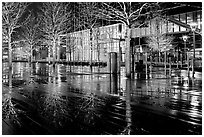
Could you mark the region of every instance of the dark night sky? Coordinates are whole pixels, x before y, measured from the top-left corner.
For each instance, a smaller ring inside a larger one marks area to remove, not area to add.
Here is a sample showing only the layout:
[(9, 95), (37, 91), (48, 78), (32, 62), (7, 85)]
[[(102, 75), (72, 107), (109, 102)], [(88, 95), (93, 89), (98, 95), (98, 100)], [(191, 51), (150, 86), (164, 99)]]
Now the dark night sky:
[[(171, 10), (168, 10), (168, 14), (178, 14), (176, 13), (180, 12), (178, 13), (185, 12), (196, 10), (202, 10), (202, 2), (160, 2), (161, 6), (163, 9), (173, 7), (180, 5), (183, 7), (176, 8)], [(31, 2), (31, 3), (28, 8), (34, 11), (35, 12), (37, 12), (39, 7), (42, 3), (43, 2)]]
[(37, 13), (39, 10), (39, 8), (42, 3), (38, 2), (31, 2), (28, 7), (28, 9), (33, 11), (36, 16), (37, 14)]
[(175, 14), (188, 12), (198, 10), (202, 10), (202, 2), (165, 2), (163, 3), (162, 3), (161, 7), (163, 7), (163, 9), (171, 7), (176, 7), (180, 5), (182, 7), (174, 8), (172, 10), (168, 10), (167, 13), (167, 15), (173, 15)]
[[(168, 15), (172, 15), (180, 13), (188, 12), (198, 10), (202, 10), (202, 2), (160, 2), (161, 7), (164, 11), (163, 10), (163, 14), (166, 14), (168, 17)], [(29, 2), (28, 10), (33, 11), (34, 15), (36, 16), (40, 13), (38, 13), (43, 2)], [(173, 7), (178, 7), (176, 8), (171, 9), (169, 10), (165, 10)], [(76, 9), (76, 14), (77, 12), (80, 9)], [(70, 8), (72, 7), (76, 7), (74, 6), (70, 6)], [(111, 24), (114, 23), (116, 22), (111, 22)], [(77, 2), (73, 2), (72, 4), (73, 4)], [(138, 3), (136, 2), (135, 2), (136, 4)], [(105, 21), (104, 23), (106, 24)], [(80, 14), (79, 15), (80, 17)]]

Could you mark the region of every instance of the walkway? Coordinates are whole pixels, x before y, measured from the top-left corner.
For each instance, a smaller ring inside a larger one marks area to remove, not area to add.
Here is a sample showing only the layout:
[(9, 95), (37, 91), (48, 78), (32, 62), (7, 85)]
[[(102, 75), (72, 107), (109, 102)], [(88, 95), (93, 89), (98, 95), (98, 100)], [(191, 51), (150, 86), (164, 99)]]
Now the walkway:
[[(69, 135), (92, 134), (96, 135), (105, 134), (110, 134), (114, 135), (123, 134), (135, 134), (166, 135), (173, 134), (180, 135), (189, 134), (193, 135), (202, 133), (202, 80), (201, 73), (196, 72), (196, 79), (186, 79), (186, 71), (173, 71), (171, 78), (167, 78), (164, 74), (162, 68), (155, 68), (152, 74), (151, 78), (147, 79), (142, 76), (131, 80), (124, 77), (124, 69), (121, 70), (121, 77), (114, 77), (107, 74), (79, 75), (70, 75), (70, 72), (79, 71), (80, 67), (72, 67), (64, 65), (58, 65), (55, 69), (50, 65), (42, 64), (38, 64), (31, 70), (29, 65), (25, 63), (15, 63), (12, 81), (12, 89), (8, 87), (9, 83), (9, 76), (4, 79), (3, 90), (3, 114), (2, 118), (3, 126), (3, 134), (33, 134), (38, 135), (49, 134), (54, 135), (65, 134)], [(101, 73), (104, 68), (94, 68), (94, 70), (100, 70)]]

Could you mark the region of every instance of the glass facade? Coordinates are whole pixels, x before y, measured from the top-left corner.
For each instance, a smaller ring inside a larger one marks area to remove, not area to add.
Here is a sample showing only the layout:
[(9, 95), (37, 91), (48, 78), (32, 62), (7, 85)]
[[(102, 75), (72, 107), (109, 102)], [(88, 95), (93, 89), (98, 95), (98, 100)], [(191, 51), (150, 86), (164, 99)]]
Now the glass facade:
[(187, 24), (189, 24), (193, 22), (193, 13), (191, 12), (189, 13), (187, 13)]
[(67, 46), (70, 47), (71, 45), (72, 49), (70, 53), (67, 54), (71, 54), (71, 58), (68, 59), (68, 61), (85, 61), (89, 62), (91, 59), (93, 63), (94, 62), (100, 61), (103, 62), (107, 62), (108, 58), (108, 53), (111, 52), (119, 52), (119, 36), (122, 35), (123, 37), (124, 33), (124, 32), (119, 33), (119, 24), (113, 24), (115, 25), (103, 26), (105, 27), (94, 28), (92, 31), (92, 39), (90, 38), (91, 34), (90, 35), (90, 30), (79, 31), (77, 32), (71, 33), (68, 35), (70, 40), (72, 41), (66, 42), (68, 43)]
[[(184, 14), (180, 14), (180, 22), (185, 23), (186, 23), (187, 18), (186, 17), (186, 13), (182, 13)], [(186, 31), (187, 29), (183, 27), (180, 27), (180, 31)]]
[(198, 13), (197, 11), (197, 16), (198, 28), (201, 29), (202, 29), (202, 12), (200, 10)]
[[(97, 28), (92, 29), (92, 40), (91, 42), (90, 35), (90, 30), (85, 30), (77, 32), (71, 33), (69, 35), (71, 39), (72, 37), (72, 42), (67, 43), (73, 46), (72, 52), (73, 50), (72, 57), (71, 59), (70, 57), (70, 61), (98, 61), (107, 62), (108, 60), (108, 53), (111, 52), (119, 52), (119, 44), (122, 48), (122, 57), (124, 62), (125, 44), (126, 46), (125, 41), (120, 41), (120, 35), (124, 40), (124, 38), (126, 34), (126, 30), (125, 25), (122, 24), (122, 31), (119, 30), (119, 25), (121, 24), (115, 24), (113, 25), (105, 26)], [(145, 27), (131, 29), (131, 36), (132, 38), (143, 37), (147, 37), (147, 36), (156, 34), (156, 30), (157, 31), (162, 34), (168, 34), (168, 33), (172, 34), (177, 33), (179, 32), (184, 33), (188, 31), (188, 29), (169, 21), (164, 20), (166, 19), (157, 18), (152, 20), (147, 23)], [(190, 24), (193, 22), (197, 22), (198, 24), (198, 28), (202, 30), (202, 11), (193, 11), (195, 12), (191, 12), (174, 15), (170, 16), (176, 20), (186, 24)]]
[[(189, 25), (193, 22), (197, 22), (199, 30), (200, 29), (202, 29), (202, 11), (195, 11), (193, 12), (189, 12), (175, 15), (171, 16), (170, 17), (176, 20)], [(159, 28), (160, 32), (165, 33), (174, 33), (183, 31), (187, 31), (187, 29), (183, 27), (169, 21), (161, 21), (164, 19), (160, 19), (160, 24)], [(155, 20), (153, 19), (148, 23), (148, 27), (143, 28), (143, 27), (135, 29), (133, 29), (132, 34), (133, 38), (138, 37), (144, 37), (155, 33), (155, 26), (156, 28)]]
[[(174, 26), (174, 32), (179, 32), (180, 30), (180, 26), (176, 24), (174, 24), (173, 28)], [(180, 21), (179, 15), (174, 15), (173, 18), (179, 21)]]

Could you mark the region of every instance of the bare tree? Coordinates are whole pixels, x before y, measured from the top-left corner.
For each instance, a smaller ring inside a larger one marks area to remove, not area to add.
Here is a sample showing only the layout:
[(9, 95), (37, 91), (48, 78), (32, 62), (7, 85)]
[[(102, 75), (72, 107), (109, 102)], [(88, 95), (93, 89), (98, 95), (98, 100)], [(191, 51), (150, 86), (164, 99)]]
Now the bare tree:
[(41, 24), (39, 19), (32, 14), (30, 17), (28, 22), (24, 25), (22, 30), (23, 30), (22, 36), (22, 40), (26, 43), (26, 46), (27, 44), (29, 48), (28, 48), (30, 52), (29, 53), (31, 63), (33, 60), (33, 47), (37, 45), (40, 40), (41, 36), (40, 27), (42, 26), (40, 26)]
[(159, 16), (155, 17), (155, 18), (151, 20), (151, 32), (152, 32), (154, 33), (147, 38), (147, 42), (149, 46), (153, 51), (157, 51), (158, 53), (158, 57), (160, 63), (160, 59), (161, 57), (160, 52), (163, 52), (168, 50), (172, 48), (172, 43), (174, 39), (174, 37), (167, 35), (166, 32), (168, 32), (167, 29), (167, 20), (164, 19)]
[(125, 38), (126, 44), (126, 66), (126, 77), (130, 77), (131, 75), (131, 50), (130, 46), (131, 34), (131, 27), (136, 26), (136, 27), (141, 25), (142, 24), (138, 23), (138, 20), (142, 13), (146, 12), (149, 7), (151, 7), (152, 3), (141, 3), (123, 2), (120, 2), (116, 3), (102, 3), (102, 4), (98, 9), (99, 14), (98, 14), (102, 19), (121, 23), (125, 25), (125, 29), (126, 34)]
[(52, 46), (53, 56), (53, 64), (55, 64), (56, 56), (56, 47), (60, 45), (57, 45), (57, 44), (61, 34), (62, 35), (66, 34), (70, 27), (69, 20), (70, 20), (69, 15), (70, 17), (70, 12), (68, 9), (68, 5), (64, 3), (52, 2), (48, 2), (50, 3), (43, 3), (42, 7), (41, 8), (42, 13), (40, 17), (41, 17), (43, 25), (42, 30), (47, 42), (48, 45), (49, 43), (49, 50), (48, 54), (50, 59), (50, 46)]
[[(21, 58), (23, 57), (24, 59), (26, 55), (26, 57), (29, 56), (30, 56), (30, 48), (27, 42), (26, 44), (23, 40), (19, 40), (19, 42), (18, 40), (16, 44), (15, 42), (15, 48), (17, 48), (16, 51), (18, 52), (15, 52), (14, 56), (18, 57), (22, 57)], [(18, 49), (19, 48), (21, 49)]]
[(95, 28), (98, 24), (97, 25), (98, 18), (99, 17), (95, 16), (97, 11), (98, 5), (96, 2), (82, 2), (79, 4), (80, 10), (80, 16), (78, 18), (79, 23), (80, 21), (79, 27), (83, 29), (89, 29), (90, 35), (90, 51), (91, 49), (90, 57), (91, 57), (90, 61), (90, 65), (92, 64), (93, 56), (92, 58), (93, 54), (93, 32), (94, 26)]
[(100, 62), (100, 46), (99, 41), (100, 31), (98, 26), (96, 29), (95, 37), (96, 39), (96, 45), (97, 57), (97, 61)]
[(12, 46), (14, 41), (13, 36), (16, 30), (17, 29), (21, 27), (27, 20), (27, 19), (20, 20), (25, 11), (28, 4), (27, 3), (11, 2), (3, 2), (2, 5), (2, 23), (3, 41), (4, 43), (8, 43), (8, 48), (9, 54), (8, 52), (9, 64), (10, 69), (12, 66)]

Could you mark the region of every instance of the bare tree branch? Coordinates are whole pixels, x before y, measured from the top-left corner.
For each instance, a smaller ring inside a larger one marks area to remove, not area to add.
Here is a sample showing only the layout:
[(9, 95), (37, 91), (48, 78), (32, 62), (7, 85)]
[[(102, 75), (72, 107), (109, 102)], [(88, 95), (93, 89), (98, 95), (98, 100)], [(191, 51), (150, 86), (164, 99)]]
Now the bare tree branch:
[(55, 61), (56, 51), (56, 46), (59, 46), (57, 41), (59, 41), (60, 35), (63, 35), (67, 33), (71, 27), (71, 21), (70, 19), (71, 11), (67, 9), (69, 5), (67, 4), (55, 2), (50, 2), (48, 3), (43, 3), (42, 7), (41, 8), (41, 13), (40, 17), (42, 21), (43, 26), (41, 30), (43, 33), (48, 44), (51, 43), (48, 41), (51, 41), (53, 50), (53, 62)]
[(9, 55), (9, 65), (11, 68), (12, 58), (12, 37), (16, 29), (20, 28), (27, 20), (26, 18), (22, 19), (21, 18), (23, 15), (28, 5), (28, 3), (10, 2), (3, 2), (2, 5), (2, 21), (3, 39), (4, 41), (2, 42), (8, 43)]
[(159, 17), (154, 18), (156, 19), (152, 19), (151, 26), (153, 30), (154, 34), (153, 34), (149, 37), (147, 38), (147, 42), (150, 48), (151, 48), (155, 51), (164, 51), (168, 49), (171, 49), (172, 47), (172, 43), (174, 38), (172, 36), (168, 36), (162, 32), (161, 27), (160, 25), (162, 24), (166, 24), (166, 21)]

